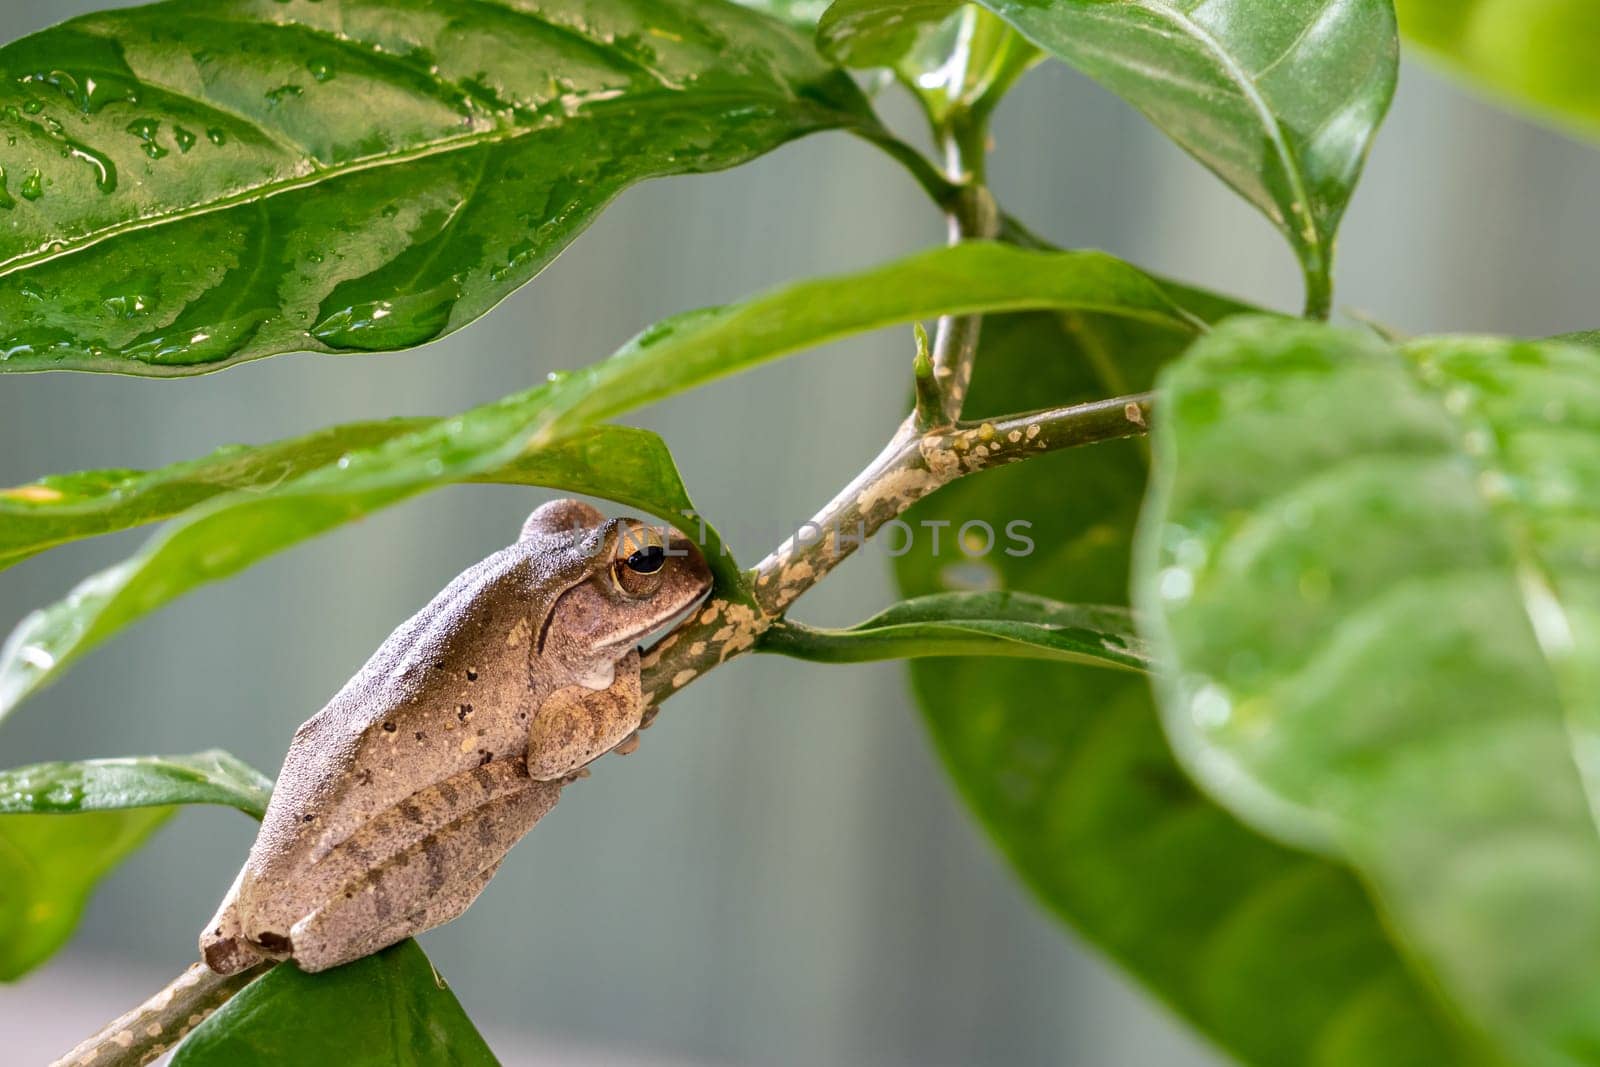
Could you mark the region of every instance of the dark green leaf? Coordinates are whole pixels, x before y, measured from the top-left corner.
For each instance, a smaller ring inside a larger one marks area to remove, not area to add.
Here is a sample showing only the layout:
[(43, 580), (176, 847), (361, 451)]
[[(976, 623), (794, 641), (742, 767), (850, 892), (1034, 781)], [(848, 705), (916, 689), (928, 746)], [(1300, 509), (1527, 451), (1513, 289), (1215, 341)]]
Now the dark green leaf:
[(1595, 582), (1600, 483), (1600, 352), (1555, 344), (1463, 339), (1420, 342), (1402, 352), (1368, 333), (1245, 318), (1218, 330), (1165, 375), (1157, 410), (1159, 472), (1141, 535), (1137, 586), (1155, 644), (1173, 669), (1160, 686), (1167, 727), (1190, 766), (1234, 812), (1274, 834), (1347, 856), (1364, 874), (1400, 937), (1456, 1005), (1516, 1063), (1592, 1064), (1600, 1054), (1600, 848), (1590, 798), (1598, 796), (1596, 663), (1600, 663), (1600, 583)]
[(263, 818), (273, 781), (225, 751), (213, 750), (188, 756), (124, 758), (38, 764), (0, 772), (0, 815), (31, 814), (68, 815), (89, 812), (189, 804), (216, 804), (232, 806), (258, 819)]
[[(322, 466), (301, 465), (295, 443), (273, 447), (296, 474), (263, 487), (261, 469), (249, 463), (237, 468), (238, 488), (191, 509), (132, 558), (86, 580), (65, 599), (24, 619), (0, 650), (0, 718), (63, 670), (75, 657), (133, 621), (198, 585), (226, 577), (278, 550), (430, 488), (470, 480), (536, 484), (606, 497), (676, 521), (692, 507), (666, 449), (654, 435), (617, 427), (592, 428), (606, 418), (783, 355), (868, 329), (938, 314), (1030, 307), (1079, 307), (1126, 316), (1188, 338), (1194, 321), (1158, 284), (1128, 265), (1100, 253), (1024, 251), (995, 244), (972, 244), (919, 255), (873, 271), (795, 285), (730, 307), (681, 315), (646, 332), (609, 359), (550, 384), (449, 418), (405, 422), (397, 433), (363, 424), (352, 435), (365, 443), (326, 463), (343, 431), (333, 430), (309, 439), (308, 454)], [(84, 509), (82, 535), (154, 516), (135, 492), (127, 510), (117, 492), (51, 501), (49, 482), (9, 492), (8, 510), (46, 517), (57, 504)], [(736, 569), (710, 530), (704, 545), (725, 591), (741, 589)], [(180, 470), (175, 480), (196, 492), (197, 470), (214, 470), (215, 458)], [(171, 487), (161, 472), (132, 480), (158, 498)], [(38, 527), (44, 539), (62, 539), (62, 525), (46, 518)], [(29, 535), (0, 534), (14, 554)], [(87, 475), (88, 485), (115, 479)], [(218, 476), (203, 491), (219, 489)]]
[(155, 375), (191, 374), (286, 351), (390, 350), (420, 344), (470, 322), (540, 271), (624, 188), (644, 178), (734, 166), (803, 134), (839, 126), (882, 134), (850, 79), (821, 60), (803, 34), (721, 0), (632, 0), (603, 4), (341, 0), (185, 0), (86, 16), (0, 48), (0, 119), (11, 139), (0, 153), (0, 302), (0, 370), (84, 369)]
[[(1291, 1064), (1428, 1067), (1469, 1062), (1424, 990), (1408, 973), (1356, 879), (1342, 866), (1269, 843), (1196, 791), (1164, 742), (1145, 679), (1132, 674), (1008, 658), (916, 660), (910, 668), (920, 703), (939, 751), (963, 795), (996, 844), (1042, 901), (1238, 1061), (1269, 1067)], [(958, 482), (920, 504), (907, 521), (1031, 520), (1036, 552), (1020, 558), (997, 553), (980, 562), (913, 551), (898, 562), (901, 591), (921, 596), (980, 583), (1076, 602), (1115, 602), (1125, 597), (1130, 537), (1146, 478), (1143, 442), (1125, 441), (1046, 456)], [(1137, 323), (1080, 315), (1060, 320), (1038, 315), (987, 320), (969, 408), (974, 417), (1143, 389), (1159, 364), (1179, 353), (1183, 342)], [(1218, 302), (1213, 317), (1232, 310)]]
[(417, 943), (409, 939), (378, 954), (322, 974), (308, 975), (289, 965), (280, 965), (249, 985), (191, 1033), (173, 1057), (173, 1067), (378, 1067), (494, 1067), (498, 1061)]
[(0, 981), (18, 978), (55, 953), (71, 936), (96, 884), (173, 814), (169, 807), (100, 811), (66, 817), (38, 815), (0, 815)]
[(1064, 604), (1023, 593), (991, 592), (958, 592), (925, 596), (903, 602), (850, 629), (818, 629), (783, 620), (761, 638), (759, 650), (820, 662), (844, 663), (941, 656), (1010, 656), (1061, 661), (1141, 671), (1149, 664), (1127, 608)]
[[(1389, 0), (1280, 0), (1266, 5), (1250, 0), (1121, 0), (983, 0), (983, 5), (1013, 25), (1034, 44), (1083, 71), (1141, 110), (1161, 129), (1268, 216), (1295, 248), (1306, 276), (1309, 311), (1327, 313), (1334, 235), (1395, 87), (1398, 51), (1393, 10)], [(881, 0), (885, 19), (936, 15), (938, 6), (910, 0)], [(870, 31), (870, 0), (849, 0), (857, 24)]]
[(1408, 39), (1496, 96), (1514, 105), (1530, 109), (1590, 138), (1600, 136), (1600, 81), (1594, 74), (1600, 63), (1600, 8), (1587, 0), (1395, 0), (1401, 29)]

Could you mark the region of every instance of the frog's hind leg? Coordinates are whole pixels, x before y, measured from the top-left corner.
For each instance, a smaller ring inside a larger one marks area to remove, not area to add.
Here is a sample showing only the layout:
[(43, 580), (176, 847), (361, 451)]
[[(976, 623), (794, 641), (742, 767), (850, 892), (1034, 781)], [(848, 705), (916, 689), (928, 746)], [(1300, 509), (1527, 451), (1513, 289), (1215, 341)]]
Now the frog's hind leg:
[(364, 872), (291, 929), (292, 958), (303, 971), (316, 972), (355, 960), (457, 917), (477, 898), (494, 874), (506, 852), (555, 805), (561, 786), (522, 778), (525, 786), (470, 810)]

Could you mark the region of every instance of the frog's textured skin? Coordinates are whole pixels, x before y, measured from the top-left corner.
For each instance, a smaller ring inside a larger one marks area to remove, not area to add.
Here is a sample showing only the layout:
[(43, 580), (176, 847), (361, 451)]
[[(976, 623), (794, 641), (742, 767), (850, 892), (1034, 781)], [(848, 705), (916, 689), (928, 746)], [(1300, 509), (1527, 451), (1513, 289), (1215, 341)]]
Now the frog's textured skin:
[(697, 601), (710, 587), (710, 572), (696, 549), (674, 531), (658, 571), (642, 576), (625, 563), (646, 536), (642, 523), (605, 519), (589, 505), (569, 500), (546, 505), (530, 516), (517, 543), (465, 571), (424, 609), (397, 629), (351, 681), (296, 733), (255, 845), (226, 900), (201, 937), (202, 957), (218, 974), (233, 974), (267, 958), (290, 959), (306, 971), (320, 971), (361, 957), (460, 915), (487, 884), (508, 849), (553, 808), (565, 780), (634, 734), (643, 713), (636, 642)]

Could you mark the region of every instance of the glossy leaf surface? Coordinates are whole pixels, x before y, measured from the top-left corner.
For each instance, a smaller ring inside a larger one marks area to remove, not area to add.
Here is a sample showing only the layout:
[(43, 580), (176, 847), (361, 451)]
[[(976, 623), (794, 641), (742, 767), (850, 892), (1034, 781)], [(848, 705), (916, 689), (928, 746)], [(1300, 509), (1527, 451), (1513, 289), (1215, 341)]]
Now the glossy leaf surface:
[(1131, 616), (1125, 608), (1064, 604), (1019, 592), (937, 594), (904, 601), (849, 629), (818, 629), (784, 621), (763, 636), (758, 649), (819, 662), (843, 663), (940, 656), (1010, 656), (1071, 662), (1139, 671), (1149, 666), (1141, 641), (1134, 635)]
[(0, 815), (25, 814), (73, 815), (88, 812), (188, 804), (220, 804), (234, 807), (258, 819), (262, 818), (272, 790), (272, 780), (225, 751), (214, 750), (187, 756), (119, 758), (71, 762), (50, 762), (0, 772)]
[(1600, 82), (1594, 75), (1600, 64), (1600, 7), (1586, 0), (1395, 0), (1401, 28), (1406, 37), (1496, 97), (1521, 108), (1528, 108), (1590, 138), (1600, 137)]
[[(430, 488), (471, 480), (541, 485), (605, 497), (678, 521), (692, 507), (664, 445), (652, 434), (615, 427), (593, 428), (596, 422), (768, 360), (858, 332), (922, 316), (1017, 307), (1079, 307), (1126, 316), (1188, 338), (1195, 321), (1150, 277), (1104, 254), (1023, 251), (999, 245), (979, 244), (929, 252), (872, 271), (803, 283), (732, 306), (682, 315), (644, 333), (607, 361), (455, 417), (400, 424), (398, 434), (366, 423), (351, 433), (366, 443), (327, 462), (342, 437), (338, 429), (307, 439), (306, 452), (319, 466), (299, 461), (294, 443), (273, 447), (276, 458), (289, 457), (294, 476), (257, 488), (262, 468), (231, 452), (219, 462), (239, 472), (240, 487), (190, 510), (131, 559), (89, 578), (63, 600), (23, 620), (0, 650), (0, 717), (65, 669), (72, 659), (122, 627), (200, 584), (221, 579), (282, 548)], [(81, 502), (87, 516), (82, 532), (101, 532), (109, 516), (150, 517), (143, 497), (91, 492), (75, 503), (71, 479), (8, 491), (7, 510), (40, 520), (37, 528), (57, 539)], [(157, 499), (178, 483), (191, 492), (198, 481), (207, 493), (219, 488), (215, 457), (164, 475), (127, 476), (129, 484)], [(705, 547), (725, 589), (739, 589), (737, 571), (711, 531)], [(0, 545), (16, 546), (29, 535), (0, 534)], [(84, 476), (90, 488), (115, 478)]]
[(622, 0), (606, 3), (500, 0), (184, 0), (85, 16), (0, 48), (0, 221), (0, 370), (82, 369), (157, 375), (191, 374), (285, 351), (391, 350), (420, 344), (468, 323), (540, 271), (625, 187), (645, 178), (731, 167), (808, 132), (844, 126), (877, 128), (850, 79), (820, 60), (804, 34), (722, 0)]
[[(1334, 236), (1396, 85), (1398, 50), (1393, 8), (1388, 0), (1279, 0), (1268, 5), (1245, 0), (982, 0), (984, 5), (1045, 51), (1082, 70), (1139, 109), (1164, 132), (1267, 215), (1294, 247), (1306, 276), (1309, 311), (1325, 313), (1329, 303)], [(929, 0), (840, 0), (822, 24), (823, 41), (850, 54), (891, 54), (920, 32), (917, 24), (944, 17), (951, 6)]]
[[(910, 666), (916, 694), (938, 750), (964, 798), (1003, 854), (1043, 903), (1237, 1061), (1255, 1065), (1417, 1067), (1473, 1061), (1404, 965), (1355, 877), (1344, 866), (1271, 843), (1196, 790), (1169, 751), (1145, 679), (1134, 674), (1010, 658), (919, 659)], [(961, 480), (918, 505), (907, 521), (1030, 520), (1036, 551), (1020, 558), (997, 553), (977, 561), (913, 551), (897, 562), (901, 592), (914, 597), (978, 587), (1025, 591), (1070, 602), (1115, 602), (1125, 597), (1131, 537), (1146, 478), (1143, 442), (1123, 441), (1060, 453)], [(968, 410), (972, 417), (1127, 392), (1148, 386), (1157, 366), (1179, 354), (1183, 344), (1138, 324), (1087, 316), (988, 319)]]
[(1199, 344), (1164, 377), (1157, 418), (1159, 471), (1141, 538), (1137, 586), (1153, 640), (1171, 673), (1160, 674), (1165, 722), (1187, 763), (1234, 812), (1270, 832), (1345, 856), (1363, 872), (1402, 940), (1470, 1021), (1487, 1031), (1513, 1063), (1589, 1064), (1600, 1045), (1600, 839), (1594, 822), (1600, 647), (1600, 585), (1594, 580), (1600, 513), (1600, 353), (1563, 345), (1446, 338), (1398, 350), (1368, 334), (1279, 321), (1237, 320)]
[(378, 954), (318, 975), (307, 975), (290, 965), (279, 965), (248, 986), (191, 1033), (173, 1057), (173, 1067), (279, 1067), (289, 1063), (311, 1067), (391, 1067), (433, 1065), (448, 1067), (494, 1067), (498, 1061), (415, 940), (407, 940)]
[(212, 751), (189, 756), (136, 758), (47, 763), (0, 772), (0, 981), (18, 978), (49, 958), (69, 940), (96, 885), (173, 814), (176, 804), (218, 804), (232, 806), (260, 819), (270, 794), (272, 782), (226, 752)]
[(939, 315), (1051, 308), (1098, 312), (1151, 324), (1181, 337), (1192, 337), (1202, 325), (1184, 305), (1187, 296), (1104, 252), (1026, 250), (992, 242), (973, 242), (914, 255), (868, 271), (801, 282), (726, 307), (686, 313), (647, 329), (612, 357), (562, 379), (552, 409), (560, 411), (542, 436), (552, 439), (570, 425), (607, 418), (781, 356), (877, 328)]
[(987, 116), (1018, 77), (1042, 57), (1040, 52), (995, 15), (981, 8), (947, 0), (835, 0), (818, 24), (818, 44), (827, 54), (852, 67), (887, 67), (919, 98), (936, 128), (948, 125), (952, 116), (960, 110), (963, 123)]

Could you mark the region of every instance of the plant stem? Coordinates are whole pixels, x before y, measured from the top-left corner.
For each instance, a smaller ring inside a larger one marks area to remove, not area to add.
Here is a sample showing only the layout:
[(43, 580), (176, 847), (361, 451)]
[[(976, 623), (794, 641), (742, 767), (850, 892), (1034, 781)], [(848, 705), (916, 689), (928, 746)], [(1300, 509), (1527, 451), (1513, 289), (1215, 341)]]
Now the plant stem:
[(645, 723), (652, 720), (660, 703), (714, 667), (750, 650), (794, 602), (883, 527), (923, 497), (965, 475), (1064, 449), (1147, 433), (1151, 399), (1149, 393), (926, 431), (919, 430), (914, 416), (904, 422), (877, 458), (808, 523), (800, 534), (785, 541), (758, 565), (754, 572), (755, 606), (714, 599), (646, 653), (642, 688), (651, 706)]
[[(985, 122), (960, 108), (948, 118), (939, 133), (945, 155), (945, 168), (950, 180), (961, 183), (961, 193), (947, 208), (948, 243), (953, 245), (969, 239), (994, 239), (1001, 233), (1002, 219), (997, 205), (983, 183), (987, 131)], [(982, 316), (945, 316), (938, 321), (933, 352), (934, 377), (943, 396), (942, 415), (946, 424), (954, 424), (960, 416), (970, 382), (981, 331)]]
[(268, 963), (234, 975), (220, 976), (203, 963), (197, 962), (147, 1001), (113, 1021), (58, 1060), (51, 1067), (138, 1067), (154, 1060), (175, 1045), (199, 1023), (272, 965)]

